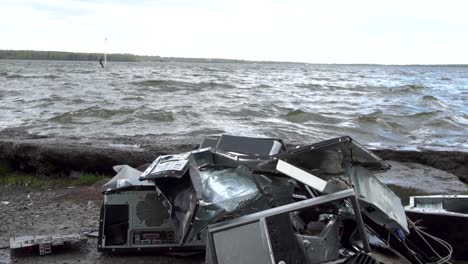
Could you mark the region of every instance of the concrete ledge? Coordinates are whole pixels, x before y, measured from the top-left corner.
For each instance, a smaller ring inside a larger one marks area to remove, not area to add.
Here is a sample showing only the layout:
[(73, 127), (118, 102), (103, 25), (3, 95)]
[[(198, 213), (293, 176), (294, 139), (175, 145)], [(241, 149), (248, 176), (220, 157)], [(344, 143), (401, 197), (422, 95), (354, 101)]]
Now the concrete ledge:
[[(190, 142), (190, 138), (184, 140), (174, 139), (170, 140), (147, 136), (126, 137), (107, 139), (89, 139), (54, 137), (43, 137), (26, 133), (16, 130), (2, 130), (0, 134), (0, 160), (7, 163), (12, 169), (29, 172), (37, 172), (42, 174), (69, 175), (71, 171), (84, 171), (109, 175), (113, 175), (112, 165), (126, 164), (135, 167), (151, 162), (159, 155), (178, 153), (198, 148), (198, 142)], [(464, 181), (468, 181), (468, 152), (456, 151), (440, 151), (428, 150), (414, 151), (383, 149), (373, 150), (378, 155), (384, 159), (402, 162), (418, 163), (445, 171), (454, 174)]]
[(372, 151), (385, 160), (391, 160), (401, 162), (416, 163), (432, 167), (451, 173), (459, 177), (463, 182), (468, 182), (468, 152), (456, 151), (437, 151), (431, 150), (411, 151), (401, 150), (381, 149)]

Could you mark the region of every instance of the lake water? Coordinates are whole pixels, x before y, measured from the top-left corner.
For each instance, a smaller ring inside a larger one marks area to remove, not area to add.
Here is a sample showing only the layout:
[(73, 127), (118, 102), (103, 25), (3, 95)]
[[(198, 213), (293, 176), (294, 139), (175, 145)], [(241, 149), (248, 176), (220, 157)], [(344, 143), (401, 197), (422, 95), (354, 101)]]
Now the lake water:
[(239, 135), (278, 137), (288, 141), (309, 143), (338, 136), (349, 135), (367, 146), (405, 148), (428, 147), (468, 150), (468, 67), (442, 66), (395, 66), (276, 64), (232, 63), (126, 63), (110, 62), (107, 68), (102, 69), (97, 62), (41, 61), (0, 61), (0, 130), (6, 128), (20, 128), (32, 133), (51, 136), (67, 136), (93, 138), (145, 135), (159, 137), (200, 139), (204, 136), (225, 133)]

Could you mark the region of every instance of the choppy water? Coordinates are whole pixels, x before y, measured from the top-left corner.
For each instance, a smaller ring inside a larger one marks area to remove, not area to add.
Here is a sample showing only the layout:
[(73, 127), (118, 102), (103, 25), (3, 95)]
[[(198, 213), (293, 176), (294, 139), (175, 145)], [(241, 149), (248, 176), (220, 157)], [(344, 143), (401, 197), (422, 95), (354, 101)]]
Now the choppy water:
[(110, 63), (106, 69), (100, 69), (98, 62), (20, 61), (0, 61), (0, 128), (20, 127), (30, 132), (46, 135), (59, 135), (83, 137), (113, 137), (125, 135), (155, 135), (159, 137), (181, 137), (200, 138), (205, 135), (225, 133), (242, 135), (279, 137), (289, 141), (311, 142), (343, 135), (350, 135), (366, 145), (398, 147), (413, 147), (418, 146), (468, 149), (468, 67), (414, 66), (363, 66), (284, 64), (136, 63)]

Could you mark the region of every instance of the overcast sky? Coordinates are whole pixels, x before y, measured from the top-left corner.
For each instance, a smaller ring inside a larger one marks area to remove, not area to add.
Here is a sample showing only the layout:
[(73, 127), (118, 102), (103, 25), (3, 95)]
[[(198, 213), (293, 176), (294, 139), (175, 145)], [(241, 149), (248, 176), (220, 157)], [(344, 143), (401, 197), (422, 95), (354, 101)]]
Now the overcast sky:
[(468, 64), (468, 0), (395, 0), (384, 1), (374, 0), (219, 0), (163, 0), (159, 1), (137, 0), (0, 0), (0, 49), (23, 49), (86, 52), (104, 52), (104, 37), (108, 38), (107, 51), (111, 53), (123, 53), (183, 57), (201, 57), (258, 60), (272, 60), (320, 63), (370, 63), (395, 64)]

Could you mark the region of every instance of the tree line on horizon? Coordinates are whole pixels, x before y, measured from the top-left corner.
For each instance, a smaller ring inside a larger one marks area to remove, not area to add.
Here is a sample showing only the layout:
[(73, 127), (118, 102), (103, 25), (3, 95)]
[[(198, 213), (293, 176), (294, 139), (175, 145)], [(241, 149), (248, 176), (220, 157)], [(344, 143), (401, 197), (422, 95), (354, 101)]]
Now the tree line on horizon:
[[(84, 53), (74, 52), (52, 51), (19, 50), (18, 50), (0, 50), (0, 60), (47, 60), (70, 61), (98, 61), (104, 57), (102, 53)], [(203, 58), (166, 57), (115, 53), (107, 54), (107, 61), (122, 62), (176, 62), (199, 63), (260, 63), (264, 64), (279, 63), (306, 64), (309, 63), (268, 61), (252, 61), (232, 59)], [(407, 65), (394, 65), (397, 66), (436, 66), (459, 67), (468, 67), (468, 64), (409, 64)], [(378, 64), (337, 64), (340, 65), (380, 65)]]
[[(101, 58), (103, 58), (103, 54), (93, 53), (59, 52), (61, 51), (44, 51), (22, 50), (0, 50), (0, 59), (15, 60), (59, 60), (82, 61), (97, 61)], [(107, 60), (110, 61), (133, 62), (146, 61), (160, 61), (162, 57), (156, 56), (141, 56), (130, 54), (107, 54)]]
[[(0, 50), (0, 60), (51, 60), (74, 61), (99, 61), (100, 58), (103, 59), (103, 54), (97, 53), (81, 53), (73, 52), (51, 51), (18, 50)], [(248, 62), (244, 60), (220, 59), (194, 58), (179, 58), (171, 57), (151, 56), (147, 56), (128, 54), (110, 53), (112, 54), (107, 54), (107, 61), (124, 62), (222, 62)]]

